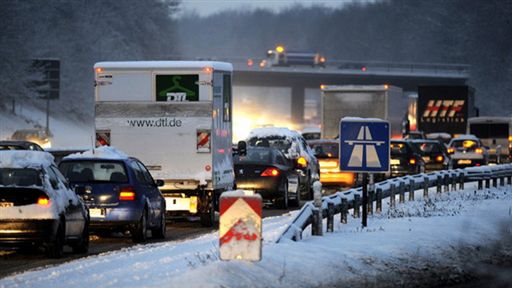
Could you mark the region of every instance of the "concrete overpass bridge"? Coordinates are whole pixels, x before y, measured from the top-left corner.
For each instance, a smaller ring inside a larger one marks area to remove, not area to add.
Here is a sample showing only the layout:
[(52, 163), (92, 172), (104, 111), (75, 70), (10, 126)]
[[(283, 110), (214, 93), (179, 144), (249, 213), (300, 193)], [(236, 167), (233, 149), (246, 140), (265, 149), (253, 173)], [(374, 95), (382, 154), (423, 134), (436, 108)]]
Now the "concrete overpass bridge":
[(401, 87), (405, 93), (410, 92), (417, 93), (418, 85), (466, 85), (469, 78), (469, 66), (456, 64), (430, 64), (408, 63), (362, 62), (353, 62), (331, 61), (326, 68), (301, 66), (287, 67), (261, 67), (256, 63), (250, 67), (245, 60), (237, 59), (221, 59), (233, 63), (234, 69), (233, 86), (238, 87), (291, 87), (291, 119), (296, 123), (304, 123), (304, 112), (305, 90), (309, 88), (318, 89), (322, 84), (331, 85), (360, 84), (374, 85), (387, 84)]

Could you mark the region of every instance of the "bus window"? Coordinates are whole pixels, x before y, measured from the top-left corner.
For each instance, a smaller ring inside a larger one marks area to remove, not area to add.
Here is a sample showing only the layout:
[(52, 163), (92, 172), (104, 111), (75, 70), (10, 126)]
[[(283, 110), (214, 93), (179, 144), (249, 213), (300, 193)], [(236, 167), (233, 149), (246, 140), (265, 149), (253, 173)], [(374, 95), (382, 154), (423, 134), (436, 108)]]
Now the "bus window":
[(472, 134), (479, 138), (508, 138), (509, 134), (509, 125), (506, 123), (471, 123), (470, 126), (470, 134)]

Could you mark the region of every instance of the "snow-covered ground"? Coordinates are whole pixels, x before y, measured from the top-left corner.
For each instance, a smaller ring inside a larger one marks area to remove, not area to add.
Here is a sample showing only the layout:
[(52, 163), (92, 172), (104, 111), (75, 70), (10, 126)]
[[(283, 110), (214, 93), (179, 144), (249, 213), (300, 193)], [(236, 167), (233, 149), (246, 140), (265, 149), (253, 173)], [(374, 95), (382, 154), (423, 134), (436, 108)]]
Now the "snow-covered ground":
[(263, 259), (259, 262), (220, 261), (218, 255), (218, 235), (213, 233), (184, 241), (142, 245), (73, 261), (57, 266), (31, 271), (0, 279), (0, 287), (140, 287), (144, 286), (159, 287), (296, 287), (329, 286), (341, 283), (356, 283), (362, 279), (368, 284), (390, 265), (400, 266), (409, 261), (417, 261), (424, 259), (441, 264), (447, 259), (446, 255), (451, 251), (455, 252), (458, 247), (480, 247), (499, 240), (506, 232), (510, 237), (512, 218), (512, 191), (510, 187), (477, 191), (474, 185), (468, 184), (465, 191), (445, 193), (437, 197), (433, 188), (430, 194), (432, 200), (424, 201), (421, 196), (422, 191), (417, 191), (416, 201), (399, 204), (393, 211), (385, 208), (382, 214), (370, 217), (367, 228), (361, 230), (360, 219), (350, 219), (348, 224), (339, 224), (339, 215), (335, 219), (335, 232), (326, 234), (322, 237), (311, 236), (310, 231), (305, 231), (301, 242), (274, 243), (297, 212), (263, 220)]
[[(94, 132), (93, 121), (91, 120), (91, 124), (83, 124), (72, 122), (68, 119), (57, 118), (50, 115), (50, 131), (52, 132), (53, 136), (51, 140), (52, 144), (52, 148), (61, 149), (72, 149), (92, 147), (94, 144)], [(15, 115), (8, 113), (0, 115), (0, 140), (8, 139), (16, 130), (23, 129), (34, 128), (35, 122), (42, 126), (46, 125), (46, 112), (33, 107), (23, 107), (25, 108), (16, 110), (17, 115)]]

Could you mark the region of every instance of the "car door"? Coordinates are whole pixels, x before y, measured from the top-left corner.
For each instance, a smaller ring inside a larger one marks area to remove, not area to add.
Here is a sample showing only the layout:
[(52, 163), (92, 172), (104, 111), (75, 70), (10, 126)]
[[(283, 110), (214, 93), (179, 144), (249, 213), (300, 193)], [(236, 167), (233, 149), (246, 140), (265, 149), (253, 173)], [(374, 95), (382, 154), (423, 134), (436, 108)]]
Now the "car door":
[(145, 177), (141, 168), (135, 159), (129, 159), (128, 164), (135, 175), (134, 188), (138, 197), (145, 203), (148, 205), (148, 219), (151, 224), (153, 222), (154, 214), (154, 210), (153, 205), (150, 200), (150, 188)]
[(63, 175), (58, 171), (57, 167), (50, 165), (47, 170), (52, 188), (56, 193), (58, 197), (63, 199), (62, 204), (63, 202), (65, 206), (64, 213), (66, 223), (66, 227), (65, 231), (67, 236), (74, 236), (81, 235), (85, 224), (85, 221), (83, 211), (80, 200), (73, 191), (71, 191), (67, 182)]
[(154, 211), (154, 221), (155, 225), (158, 225), (161, 218), (161, 213), (165, 213), (165, 202), (163, 197), (155, 182), (150, 173), (143, 163), (139, 161), (137, 163), (140, 167), (147, 184), (149, 194), (148, 195)]

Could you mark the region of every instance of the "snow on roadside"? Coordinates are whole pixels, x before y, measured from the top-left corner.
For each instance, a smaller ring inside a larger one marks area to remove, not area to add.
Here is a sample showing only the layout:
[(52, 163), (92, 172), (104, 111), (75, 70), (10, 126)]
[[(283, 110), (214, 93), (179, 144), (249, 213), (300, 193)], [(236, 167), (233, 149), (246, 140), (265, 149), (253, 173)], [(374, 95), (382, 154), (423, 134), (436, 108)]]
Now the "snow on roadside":
[(349, 219), (348, 225), (335, 224), (335, 232), (321, 237), (306, 236), (302, 242), (273, 243), (295, 215), (296, 211), (283, 216), (263, 219), (264, 238), (263, 261), (254, 263), (236, 262), (223, 262), (218, 259), (218, 233), (212, 233), (187, 241), (142, 245), (73, 261), (57, 266), (28, 272), (0, 279), (0, 287), (136, 287), (145, 286), (186, 287), (287, 287), (291, 286), (306, 287), (334, 284), (341, 280), (348, 281), (375, 274), (385, 268), (376, 264), (385, 261), (399, 264), (405, 258), (415, 259), (423, 257), (442, 263), (445, 250), (461, 245), (481, 245), (499, 239), (501, 230), (500, 222), (511, 221), (512, 194), (510, 189), (493, 189), (475, 192), (474, 185), (467, 185), (465, 192), (452, 192), (427, 203), (418, 196), (416, 201), (397, 205), (396, 209), (386, 211), (381, 215), (370, 218), (368, 228), (360, 229), (360, 219)]
[[(53, 136), (51, 140), (52, 144), (52, 148), (60, 149), (65, 148), (74, 148), (78, 147), (82, 148), (91, 147), (94, 143), (94, 125), (92, 121), (88, 126), (86, 123), (81, 124), (65, 119), (57, 118), (50, 114), (50, 131), (52, 132)], [(17, 130), (22, 129), (33, 128), (34, 125), (26, 122), (22, 117), (9, 114), (5, 114), (8, 116), (0, 115), (0, 140), (8, 139)], [(22, 111), (16, 111), (24, 117), (42, 125), (45, 125), (46, 121), (46, 112), (33, 107), (23, 107)]]

